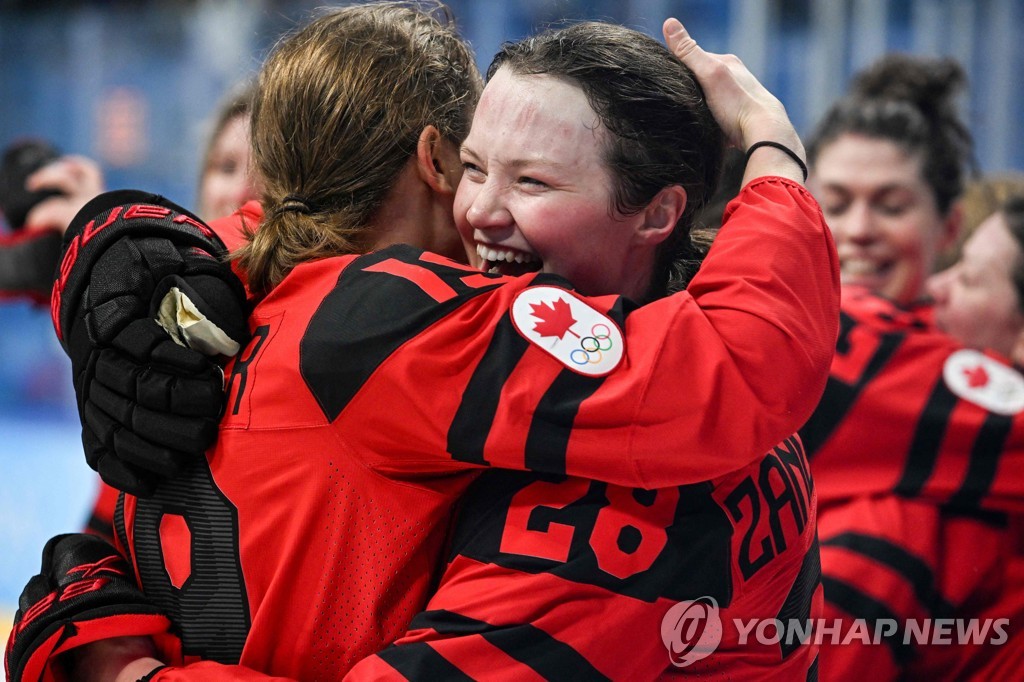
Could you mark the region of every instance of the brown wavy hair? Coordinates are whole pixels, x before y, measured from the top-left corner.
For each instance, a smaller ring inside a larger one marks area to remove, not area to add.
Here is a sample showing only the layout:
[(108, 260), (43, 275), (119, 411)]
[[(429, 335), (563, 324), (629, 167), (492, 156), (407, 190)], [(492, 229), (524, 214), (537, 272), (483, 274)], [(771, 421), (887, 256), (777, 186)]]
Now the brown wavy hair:
[(482, 84), (471, 49), (456, 33), (448, 8), (437, 2), (379, 2), (325, 10), (307, 25), (285, 37), (273, 49), (258, 76), (252, 107), (253, 168), (262, 184), (263, 221), (236, 255), (254, 293), (265, 294), (299, 263), (318, 258), (365, 251), (372, 240), (366, 228), (408, 160), (415, 154), (419, 134), (430, 124), (457, 146), (467, 136)]

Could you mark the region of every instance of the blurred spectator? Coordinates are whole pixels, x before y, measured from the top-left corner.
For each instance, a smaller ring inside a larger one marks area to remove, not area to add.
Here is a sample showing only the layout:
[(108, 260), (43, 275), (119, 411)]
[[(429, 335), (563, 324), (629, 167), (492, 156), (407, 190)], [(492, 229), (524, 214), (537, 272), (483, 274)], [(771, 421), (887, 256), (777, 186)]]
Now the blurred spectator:
[(37, 303), (47, 302), (59, 251), (62, 231), (67, 225), (54, 220), (50, 211), (53, 204), (63, 202), (68, 188), (50, 183), (44, 177), (42, 182), (32, 182), (41, 170), (59, 158), (58, 150), (44, 140), (26, 139), (13, 142), (4, 150), (0, 168), (0, 209), (9, 230), (0, 236), (0, 298), (25, 297)]
[[(15, 142), (5, 151), (0, 169), (0, 208), (12, 232), (0, 237), (0, 298), (23, 297), (41, 305), (48, 304), (63, 232), (82, 206), (104, 190), (103, 174), (97, 162), (84, 156), (61, 155), (57, 149), (43, 140), (28, 139)], [(206, 220), (212, 220), (229, 214), (257, 195), (249, 170), (249, 116), (252, 87), (245, 84), (230, 92), (217, 109), (203, 155), (198, 180), (197, 202), (199, 215)], [(118, 493), (102, 483), (86, 527), (93, 532), (110, 538), (113, 511)]]
[(54, 189), (42, 189), (32, 192), (26, 185), (26, 180), (32, 173), (58, 158), (60, 154), (55, 147), (41, 139), (24, 139), (13, 142), (4, 150), (0, 164), (0, 209), (10, 230), (20, 230), (25, 226), (29, 212), (43, 200), (59, 192)]
[(250, 168), (249, 118), (253, 91), (251, 84), (246, 84), (231, 92), (220, 106), (203, 156), (197, 195), (197, 214), (207, 222), (230, 214), (248, 201), (259, 197)]

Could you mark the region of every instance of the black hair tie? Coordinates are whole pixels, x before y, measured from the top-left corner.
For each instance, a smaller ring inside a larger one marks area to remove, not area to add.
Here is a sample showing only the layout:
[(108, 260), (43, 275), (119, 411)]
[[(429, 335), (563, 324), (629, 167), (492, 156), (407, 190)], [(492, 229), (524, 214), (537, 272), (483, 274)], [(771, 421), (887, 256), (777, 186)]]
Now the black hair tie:
[(748, 162), (753, 152), (760, 147), (771, 147), (780, 150), (786, 154), (798, 165), (802, 172), (804, 181), (806, 181), (808, 176), (808, 169), (806, 163), (793, 150), (782, 144), (774, 141), (766, 140), (762, 140), (751, 145), (746, 152), (745, 157), (745, 162)]
[(295, 194), (289, 194), (284, 197), (280, 205), (275, 209), (275, 213), (295, 212), (307, 215), (316, 212), (317, 208), (315, 204)]

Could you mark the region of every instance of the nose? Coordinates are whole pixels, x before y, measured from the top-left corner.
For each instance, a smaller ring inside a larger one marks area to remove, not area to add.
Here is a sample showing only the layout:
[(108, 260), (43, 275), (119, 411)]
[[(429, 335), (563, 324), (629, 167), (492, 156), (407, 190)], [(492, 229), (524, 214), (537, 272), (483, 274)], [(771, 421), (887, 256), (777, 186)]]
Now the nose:
[(504, 193), (493, 178), (488, 178), (484, 183), (480, 184), (466, 213), (467, 222), (476, 230), (489, 230), (507, 227), (513, 223), (513, 218), (506, 204)]
[(938, 305), (944, 304), (948, 300), (949, 285), (954, 275), (954, 266), (934, 274), (927, 278), (925, 285), (925, 290), (928, 295)]
[(872, 241), (876, 236), (876, 227), (875, 217), (870, 207), (864, 202), (857, 202), (851, 205), (835, 227), (847, 239), (856, 243), (864, 243)]

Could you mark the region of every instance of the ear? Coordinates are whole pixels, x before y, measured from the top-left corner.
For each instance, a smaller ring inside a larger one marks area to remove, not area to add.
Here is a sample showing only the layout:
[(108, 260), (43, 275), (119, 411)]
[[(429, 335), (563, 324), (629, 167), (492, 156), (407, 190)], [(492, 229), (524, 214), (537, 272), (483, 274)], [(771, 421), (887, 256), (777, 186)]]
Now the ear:
[(1019, 368), (1024, 368), (1024, 329), (1018, 335), (1014, 343), (1010, 353), (1010, 359), (1015, 366)]
[(462, 169), (457, 150), (454, 145), (443, 137), (436, 127), (429, 125), (423, 129), (419, 137), (417, 147), (417, 168), (419, 176), (433, 191), (442, 194), (454, 195), (460, 178)]
[(948, 251), (955, 247), (959, 238), (963, 228), (964, 212), (962, 203), (958, 201), (953, 204), (942, 224), (942, 233), (938, 245), (940, 253)]
[(659, 191), (643, 211), (641, 223), (638, 227), (635, 236), (635, 240), (646, 245), (657, 245), (669, 237), (673, 231), (686, 206), (687, 200), (687, 193), (680, 185), (671, 185)]

